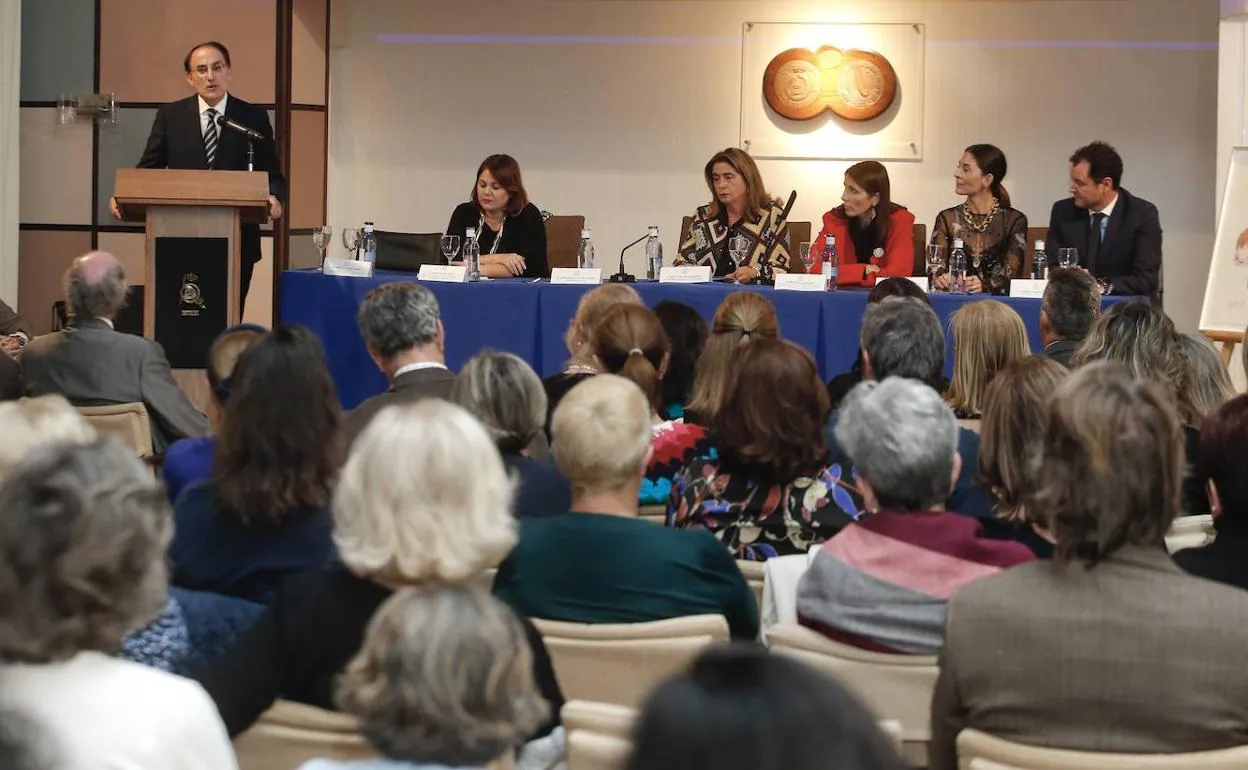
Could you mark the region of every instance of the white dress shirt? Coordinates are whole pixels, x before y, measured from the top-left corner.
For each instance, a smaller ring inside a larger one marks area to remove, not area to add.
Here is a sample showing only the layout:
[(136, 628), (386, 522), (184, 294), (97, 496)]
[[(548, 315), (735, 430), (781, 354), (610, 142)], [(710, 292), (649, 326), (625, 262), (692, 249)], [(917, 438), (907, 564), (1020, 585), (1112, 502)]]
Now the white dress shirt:
[(427, 369), (449, 369), (444, 363), (428, 361), (429, 362), (419, 362), (406, 365), (395, 371), (393, 378), (396, 379), (400, 376), (409, 372)]
[(1119, 199), (1119, 195), (1116, 191), (1113, 200), (1107, 205), (1099, 211), (1089, 210), (1089, 222), (1091, 223), (1093, 215), (1099, 213), (1105, 216), (1101, 223), (1101, 231), (1100, 235), (1103, 240), (1109, 220), (1116, 205)]
[[(201, 136), (207, 133), (208, 119), (207, 111), (211, 106), (200, 96), (198, 100)], [(229, 97), (227, 92), (218, 104), (214, 107), (218, 115), (225, 115)], [(218, 127), (218, 134), (222, 130)]]

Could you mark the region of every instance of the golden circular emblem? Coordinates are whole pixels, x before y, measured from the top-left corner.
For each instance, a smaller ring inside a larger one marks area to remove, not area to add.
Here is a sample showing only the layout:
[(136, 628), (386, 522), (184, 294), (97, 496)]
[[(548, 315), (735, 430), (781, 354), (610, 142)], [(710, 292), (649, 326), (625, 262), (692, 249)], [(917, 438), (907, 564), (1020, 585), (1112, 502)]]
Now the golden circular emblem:
[(847, 120), (866, 121), (877, 117), (890, 107), (896, 97), (897, 81), (895, 72), (886, 58), (876, 52), (853, 49), (843, 51), (826, 45), (815, 52), (804, 49), (789, 49), (774, 57), (765, 70), (763, 81), (764, 98), (775, 113), (792, 120), (808, 120), (818, 116), (826, 109)]

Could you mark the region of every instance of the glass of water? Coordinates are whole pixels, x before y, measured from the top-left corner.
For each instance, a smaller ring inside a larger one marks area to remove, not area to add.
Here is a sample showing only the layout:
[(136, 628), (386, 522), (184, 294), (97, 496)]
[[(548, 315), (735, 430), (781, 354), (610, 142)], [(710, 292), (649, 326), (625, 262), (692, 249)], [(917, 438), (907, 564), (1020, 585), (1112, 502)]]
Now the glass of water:
[(358, 258), (357, 249), (359, 245), (361, 232), (359, 228), (344, 228), (342, 232), (342, 239), (343, 245), (348, 253), (348, 258), (353, 259)]
[(935, 279), (933, 278), (945, 268), (945, 247), (938, 244), (929, 244), (926, 249), (926, 272), (930, 279)]
[(1058, 263), (1061, 268), (1069, 268), (1078, 264), (1078, 249), (1072, 247), (1058, 248)]
[(736, 234), (729, 239), (729, 246), (730, 258), (732, 262), (731, 266), (734, 271), (744, 262), (748, 245), (748, 240), (744, 235)]
[(327, 225), (313, 227), (312, 238), (313, 242), (319, 253), (322, 263), (325, 261), (326, 249), (332, 238), (332, 227)]
[(450, 264), (458, 254), (460, 247), (460, 236), (456, 235), (443, 235), (441, 239), (441, 250), (447, 264)]
[(810, 272), (813, 266), (814, 260), (811, 250), (812, 243), (807, 242), (799, 243), (799, 257), (806, 273)]

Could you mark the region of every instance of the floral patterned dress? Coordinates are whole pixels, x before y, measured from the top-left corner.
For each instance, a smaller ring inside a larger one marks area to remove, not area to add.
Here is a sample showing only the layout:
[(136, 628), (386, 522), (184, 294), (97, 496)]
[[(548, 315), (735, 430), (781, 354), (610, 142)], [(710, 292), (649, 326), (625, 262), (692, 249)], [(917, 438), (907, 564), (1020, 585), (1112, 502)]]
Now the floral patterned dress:
[(674, 480), (667, 515), (667, 525), (687, 529), (701, 528), (710, 532), (741, 560), (762, 561), (775, 556), (803, 554), (813, 545), (820, 544), (860, 517), (862, 513), (851, 494), (853, 479), (843, 479), (840, 465), (823, 468), (816, 477), (802, 476), (784, 484), (763, 484), (742, 474), (722, 467), (719, 460), (700, 458), (688, 464)]

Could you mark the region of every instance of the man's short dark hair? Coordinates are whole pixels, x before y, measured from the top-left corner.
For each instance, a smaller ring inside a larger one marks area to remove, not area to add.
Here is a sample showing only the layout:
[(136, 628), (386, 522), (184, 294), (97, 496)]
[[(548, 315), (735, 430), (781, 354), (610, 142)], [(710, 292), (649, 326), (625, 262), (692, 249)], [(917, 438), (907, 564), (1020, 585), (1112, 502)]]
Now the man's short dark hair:
[(872, 376), (878, 381), (890, 376), (898, 376), (919, 380), (941, 391), (940, 379), (945, 360), (945, 338), (940, 322), (932, 308), (919, 299), (908, 297), (889, 297), (878, 303), (868, 304), (864, 315), (860, 338), (861, 349), (868, 355)]
[(227, 67), (232, 66), (230, 54), (228, 48), (222, 43), (215, 41), (208, 41), (196, 45), (188, 51), (184, 59), (184, 66), (185, 72), (189, 74), (191, 70), (190, 60), (195, 51), (205, 47), (211, 47), (219, 51), (222, 56)]
[(1088, 334), (1099, 312), (1100, 293), (1095, 281), (1086, 271), (1070, 268), (1055, 268), (1049, 274), (1041, 305), (1042, 312), (1047, 316), (1050, 330), (1058, 338), (1081, 342)]
[(1089, 165), (1089, 176), (1095, 183), (1105, 178), (1109, 178), (1115, 190), (1119, 189), (1123, 171), (1123, 162), (1121, 157), (1113, 147), (1103, 141), (1095, 141), (1078, 149), (1070, 158), (1070, 164), (1076, 164), (1086, 161)]

